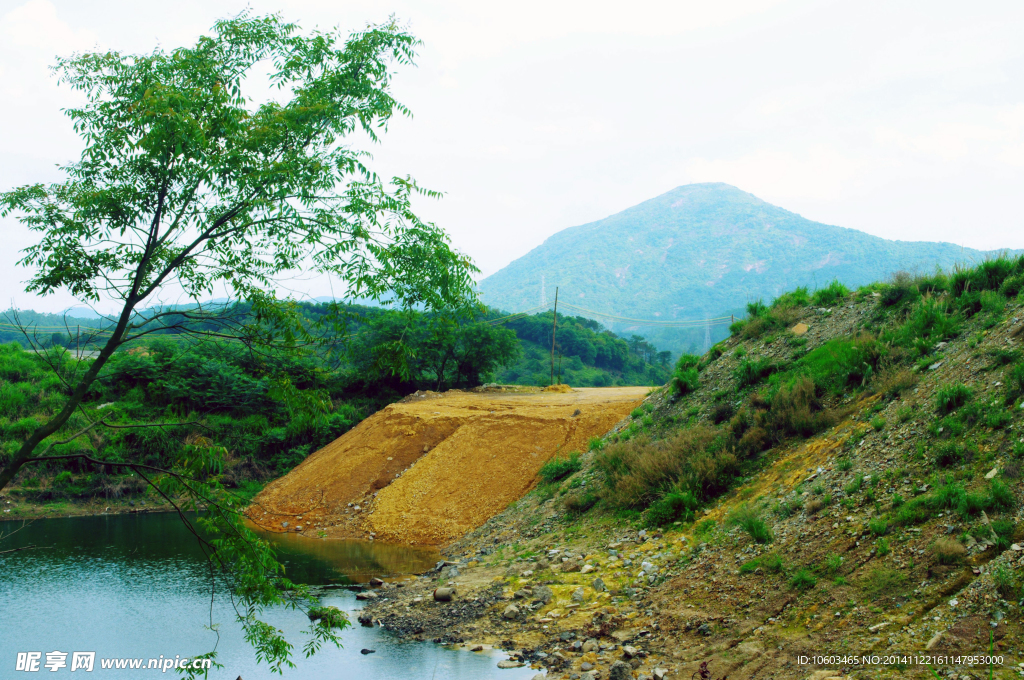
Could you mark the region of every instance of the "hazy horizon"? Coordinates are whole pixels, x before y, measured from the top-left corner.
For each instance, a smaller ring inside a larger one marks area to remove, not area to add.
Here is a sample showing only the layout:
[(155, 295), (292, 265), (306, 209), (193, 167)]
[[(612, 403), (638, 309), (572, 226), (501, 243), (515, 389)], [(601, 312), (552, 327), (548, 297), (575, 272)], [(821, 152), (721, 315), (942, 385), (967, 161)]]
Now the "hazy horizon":
[[(978, 249), (1024, 248), (1024, 231), (1015, 200), (1024, 181), (1024, 45), (1017, 38), (1024, 27), (1024, 5), (1006, 2), (971, 7), (955, 3), (868, 2), (857, 5), (789, 0), (747, 0), (728, 3), (519, 3), (514, 9), (453, 0), (434, 3), (400, 0), (384, 9), (364, 0), (340, 6), (321, 0), (253, 0), (254, 13), (278, 12), (308, 30), (316, 27), (355, 30), (394, 14), (424, 41), (416, 68), (400, 68), (394, 91), (415, 117), (396, 121), (374, 151), (374, 167), (384, 175), (410, 173), (424, 186), (447, 192), (441, 201), (420, 201), (419, 212), (448, 230), (456, 246), (475, 259), (485, 278), (564, 228), (596, 221), (685, 184), (722, 181), (811, 220), (903, 241), (941, 241)], [(186, 0), (168, 7), (111, 0), (77, 4), (66, 0), (2, 0), (0, 14), (0, 187), (59, 180), (56, 165), (75, 159), (81, 145), (60, 109), (74, 101), (48, 70), (56, 55), (97, 48), (139, 52), (191, 43), (216, 20), (244, 9), (244, 3)], [(8, 245), (0, 264), (7, 305), (56, 312), (77, 304), (64, 293), (41, 299), (22, 292), (26, 272), (14, 264), (32, 236), (10, 218), (0, 221)], [(329, 282), (296, 280), (289, 294), (313, 297), (330, 295)]]

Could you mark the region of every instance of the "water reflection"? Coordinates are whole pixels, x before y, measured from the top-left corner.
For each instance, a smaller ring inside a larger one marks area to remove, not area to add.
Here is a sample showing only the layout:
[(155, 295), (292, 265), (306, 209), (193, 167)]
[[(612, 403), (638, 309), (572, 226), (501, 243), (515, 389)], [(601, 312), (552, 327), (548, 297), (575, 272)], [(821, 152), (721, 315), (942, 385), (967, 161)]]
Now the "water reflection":
[(308, 584), (332, 584), (343, 585), (368, 582), (372, 578), (421, 573), (434, 566), (440, 556), (436, 550), (368, 541), (314, 539), (295, 534), (265, 532), (253, 527), (257, 534), (273, 542), (278, 551), (279, 558), (285, 566), (288, 577), (295, 581)]
[[(211, 603), (210, 572), (196, 541), (174, 514), (147, 514), (39, 520), (1, 542), (0, 551), (35, 544), (40, 548), (0, 555), (0, 678), (9, 676), (18, 651), (95, 651), (98, 658), (124, 657), (193, 656), (210, 650), (216, 643), (223, 670), (210, 673), (212, 678), (256, 680), (273, 677), (266, 665), (256, 665), (252, 649), (244, 641), (229, 599), (220, 593)], [(499, 657), (443, 648), (429, 643), (399, 642), (380, 629), (357, 626), (344, 632), (344, 649), (326, 649), (311, 659), (303, 659), (301, 649), (306, 640), (301, 631), (308, 622), (301, 612), (275, 609), (265, 617), (295, 645), (296, 668), (285, 671), (284, 677), (315, 680), (417, 678), (520, 680), (534, 677), (531, 669), (497, 670)], [(338, 542), (272, 534), (291, 579), (312, 584), (356, 582), (432, 566), (435, 552), (364, 542)], [(345, 610), (354, 621), (360, 605), (349, 591), (336, 590), (324, 602)], [(122, 671), (95, 669), (96, 677), (129, 677)], [(21, 523), (0, 521), (0, 534), (6, 534)], [(219, 626), (219, 637), (205, 627), (212, 621)], [(363, 647), (377, 650), (375, 654), (360, 655)], [(66, 668), (46, 677), (65, 677)]]

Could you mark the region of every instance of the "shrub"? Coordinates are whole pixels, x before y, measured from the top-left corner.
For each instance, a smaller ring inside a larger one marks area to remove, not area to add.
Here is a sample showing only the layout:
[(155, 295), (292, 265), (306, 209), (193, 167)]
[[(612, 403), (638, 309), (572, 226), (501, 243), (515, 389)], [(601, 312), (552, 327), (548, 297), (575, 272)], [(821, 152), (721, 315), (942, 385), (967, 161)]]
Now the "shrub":
[(844, 486), (844, 491), (847, 495), (851, 496), (857, 493), (861, 490), (864, 480), (863, 475), (857, 475), (851, 482)]
[(875, 391), (884, 395), (888, 398), (895, 398), (914, 387), (917, 382), (917, 375), (905, 367), (879, 374), (875, 381)]
[(1013, 570), (1004, 564), (998, 564), (993, 571), (993, 579), (996, 589), (1002, 598), (1010, 601), (1016, 600), (1020, 589), (1017, 587), (1016, 578)]
[(761, 299), (757, 299), (746, 304), (746, 309), (748, 317), (752, 319), (764, 316), (767, 314), (768, 308)]
[(1006, 280), (1024, 270), (1024, 257), (1011, 258), (1003, 256), (999, 256), (985, 261), (972, 268), (957, 267), (950, 278), (950, 292), (956, 297), (961, 297), (973, 292), (990, 291), (999, 290)]
[(814, 587), (817, 583), (817, 579), (812, 572), (805, 568), (800, 568), (792, 576), (789, 583), (792, 588), (797, 590), (804, 591)]
[(771, 398), (768, 412), (762, 416), (761, 426), (766, 430), (774, 441), (779, 442), (789, 436), (810, 436), (828, 428), (836, 422), (836, 415), (829, 411), (825, 411), (814, 380), (808, 376), (799, 376), (780, 387)]
[(589, 510), (597, 503), (598, 499), (597, 495), (589, 491), (584, 492), (580, 491), (568, 493), (564, 498), (563, 504), (567, 512), (573, 517), (577, 517), (585, 513)]
[(798, 287), (793, 290), (785, 293), (775, 299), (772, 303), (772, 308), (788, 308), (792, 307), (805, 306), (809, 304), (811, 300), (807, 287)]
[(891, 504), (894, 509), (900, 508), (905, 502), (905, 499), (899, 494), (894, 494), (892, 499)]
[(736, 524), (743, 528), (751, 537), (756, 542), (760, 544), (772, 543), (774, 537), (770, 528), (759, 515), (755, 509), (748, 505), (744, 505), (734, 511), (729, 520), (731, 524)]
[(947, 565), (956, 564), (961, 564), (964, 560), (967, 554), (967, 550), (962, 544), (955, 540), (950, 538), (943, 537), (936, 540), (932, 546), (931, 551), (934, 556), (939, 563)]
[(1000, 510), (1008, 510), (1013, 508), (1015, 504), (1015, 497), (1011, 489), (1005, 483), (998, 479), (992, 479), (989, 483), (987, 503), (985, 507)]
[(837, 573), (841, 567), (844, 559), (839, 555), (834, 553), (831, 553), (827, 556), (822, 568), (826, 574), (833, 575)]
[(837, 461), (837, 469), (840, 471), (847, 471), (853, 468), (853, 463), (851, 459), (847, 457), (843, 457)]
[(781, 556), (776, 553), (771, 553), (755, 558), (741, 565), (740, 570), (741, 573), (750, 573), (754, 572), (758, 569), (771, 573), (780, 573), (784, 571), (784, 564)]
[(888, 522), (881, 518), (874, 518), (869, 521), (868, 526), (869, 530), (876, 536), (883, 536), (888, 532), (889, 526)]
[(836, 279), (835, 279), (826, 287), (815, 291), (813, 298), (815, 304), (822, 307), (829, 307), (833, 306), (848, 295), (850, 291), (841, 283)]
[(734, 374), (739, 383), (741, 389), (749, 386), (758, 384), (770, 375), (778, 371), (780, 367), (767, 358), (753, 361), (744, 358), (736, 368)]
[(582, 469), (582, 463), (579, 452), (571, 452), (569, 456), (564, 458), (560, 457), (553, 458), (546, 462), (541, 468), (539, 472), (540, 476), (547, 482), (552, 482), (557, 481), (577, 472)]
[(920, 297), (920, 293), (911, 276), (906, 272), (896, 272), (890, 279), (889, 283), (883, 287), (880, 293), (879, 303), (884, 307), (891, 307), (902, 303), (914, 301)]
[(880, 416), (877, 416), (871, 420), (870, 424), (875, 431), (880, 431), (885, 428), (886, 420)]
[(675, 521), (689, 521), (693, 519), (693, 512), (699, 505), (698, 501), (690, 491), (668, 493), (648, 508), (646, 518), (647, 526), (656, 527), (665, 525)]
[(805, 507), (805, 511), (808, 516), (812, 516), (821, 511), (826, 505), (823, 500), (816, 498), (811, 500), (807, 503)]
[(936, 394), (936, 412), (940, 415), (946, 415), (954, 411), (963, 406), (973, 399), (973, 395), (970, 389), (961, 383), (956, 383), (941, 387)]
[(728, 420), (735, 414), (735, 408), (730, 402), (719, 402), (712, 408), (710, 416), (712, 421), (716, 425)]
[(998, 552), (1006, 551), (1011, 545), (1015, 530), (1015, 524), (1011, 521), (1006, 519), (992, 520), (990, 527), (995, 536), (995, 547)]
[(1002, 409), (994, 408), (987, 411), (984, 416), (984, 424), (988, 427), (994, 429), (1001, 429), (1007, 427), (1012, 420), (1011, 414)]
[(783, 500), (776, 504), (774, 511), (780, 518), (785, 519), (790, 517), (797, 512), (803, 507), (802, 503), (799, 498), (789, 500)]
[(606, 488), (603, 494), (614, 507), (627, 508), (642, 508), (671, 491), (690, 491), (697, 499), (704, 499), (727, 488), (738, 463), (736, 456), (726, 449), (726, 440), (710, 427), (696, 426), (680, 431), (666, 439), (652, 440), (646, 433), (628, 441), (621, 441), (609, 444), (596, 454), (595, 463), (605, 476)]
[(955, 442), (944, 442), (935, 447), (935, 464), (939, 467), (948, 467), (966, 462), (972, 459), (974, 454), (974, 450), (961, 443)]
[(876, 600), (886, 597), (894, 597), (899, 594), (906, 582), (906, 576), (898, 571), (884, 567), (876, 567), (866, 574), (859, 582), (860, 587), (870, 599)]
[(836, 395), (842, 394), (849, 386), (861, 386), (873, 375), (881, 357), (881, 348), (875, 338), (869, 334), (863, 333), (852, 339), (833, 339), (816, 348), (797, 361), (794, 366), (794, 373), (805, 374), (812, 378), (816, 385), (829, 392)]
[(876, 542), (876, 556), (883, 557), (889, 554), (891, 550), (888, 540), (884, 538), (879, 538)]
[(708, 518), (697, 523), (694, 527), (694, 536), (699, 539), (703, 539), (710, 535), (716, 526), (716, 520)]
[(700, 364), (700, 357), (690, 354), (683, 354), (678, 360), (670, 382), (674, 393), (680, 395), (684, 395), (694, 391), (699, 387), (699, 383), (698, 368)]
[(1024, 289), (1024, 273), (1020, 273), (1015, 275), (1011, 276), (1004, 280), (999, 290), (1002, 294), (1009, 298), (1017, 297)]
[(1008, 372), (1006, 379), (1007, 403), (1012, 403), (1018, 396), (1024, 396), (1024, 363), (1019, 363)]
[(912, 348), (919, 354), (929, 354), (935, 343), (951, 339), (959, 333), (959, 322), (951, 310), (949, 303), (943, 300), (923, 299), (913, 307), (906, 321), (899, 328), (882, 338), (904, 348)]

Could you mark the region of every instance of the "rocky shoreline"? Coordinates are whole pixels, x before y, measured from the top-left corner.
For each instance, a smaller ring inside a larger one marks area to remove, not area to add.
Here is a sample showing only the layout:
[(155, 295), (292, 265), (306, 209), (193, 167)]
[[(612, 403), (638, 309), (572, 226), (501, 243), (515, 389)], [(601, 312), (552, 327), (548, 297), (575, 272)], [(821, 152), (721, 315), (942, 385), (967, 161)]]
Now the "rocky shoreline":
[(376, 581), (356, 596), (367, 602), (358, 619), (362, 626), (379, 626), (399, 638), (461, 646), (474, 651), (501, 649), (509, 655), (498, 667), (509, 668), (526, 666), (548, 672), (546, 677), (573, 680), (647, 680), (675, 677), (678, 664), (668, 655), (657, 623), (649, 620), (648, 587), (620, 587), (616, 578), (601, 575), (617, 565), (644, 564), (658, 583), (657, 553), (665, 544), (662, 536), (640, 533), (620, 537), (604, 548), (576, 543), (571, 546), (559, 546), (503, 567), (503, 551), (495, 549), (492, 540), (465, 539), (447, 552), (450, 559), (439, 563), (433, 571), (410, 580), (392, 583)]

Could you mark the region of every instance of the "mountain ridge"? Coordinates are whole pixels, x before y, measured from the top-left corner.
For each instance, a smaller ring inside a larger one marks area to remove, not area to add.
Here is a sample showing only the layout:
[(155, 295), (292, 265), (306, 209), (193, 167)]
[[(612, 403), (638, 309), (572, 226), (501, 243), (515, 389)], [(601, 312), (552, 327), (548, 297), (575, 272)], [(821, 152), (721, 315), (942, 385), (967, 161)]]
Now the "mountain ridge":
[[(719, 316), (741, 311), (746, 302), (759, 298), (767, 300), (795, 286), (823, 287), (836, 278), (850, 287), (884, 279), (899, 270), (924, 271), (982, 259), (999, 251), (981, 251), (941, 242), (890, 240), (845, 227), (814, 222), (725, 183), (686, 184), (605, 218), (561, 230), (524, 255), (479, 283), (484, 303), (513, 313), (539, 305), (542, 276), (549, 303), (556, 285), (563, 300), (602, 313), (661, 320), (687, 320)], [(665, 345), (664, 330), (646, 334)], [(618, 323), (612, 330), (645, 330)]]

